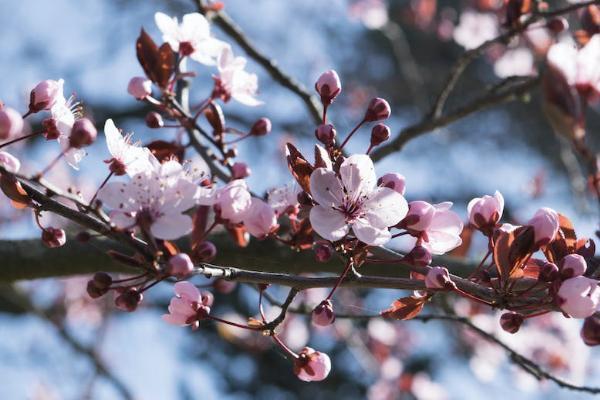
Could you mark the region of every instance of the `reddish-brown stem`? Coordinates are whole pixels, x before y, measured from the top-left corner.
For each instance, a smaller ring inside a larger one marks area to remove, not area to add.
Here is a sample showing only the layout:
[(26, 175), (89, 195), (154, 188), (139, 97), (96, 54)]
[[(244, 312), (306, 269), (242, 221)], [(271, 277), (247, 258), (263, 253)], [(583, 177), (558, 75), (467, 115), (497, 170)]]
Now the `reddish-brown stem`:
[(1, 144), (0, 147), (1, 148), (8, 146), (15, 143), (43, 133), (44, 132), (35, 132), (12, 140)]
[(241, 324), (235, 322), (222, 319), (221, 318), (210, 315), (209, 314), (206, 318), (214, 321), (222, 323), (239, 328), (249, 330), (255, 331), (260, 330), (259, 328)]
[(334, 293), (341, 283), (345, 278), (350, 270), (351, 270), (353, 264), (352, 260), (349, 260), (346, 265), (345, 269), (344, 270), (336, 282), (334, 286), (327, 297), (326, 300), (330, 300), (332, 297)]
[(275, 343), (278, 344), (283, 351), (288, 354), (292, 357), (294, 358), (298, 358), (298, 355), (286, 346), (276, 335), (273, 335), (271, 336)]
[(358, 123), (348, 135), (342, 143), (339, 148), (342, 150), (349, 140), (354, 134), (366, 121), (363, 119)]
[(45, 175), (48, 171), (56, 165), (61, 158), (65, 155), (68, 150), (70, 150), (70, 147), (61, 152), (43, 171), (39, 173), (36, 177), (38, 179)]

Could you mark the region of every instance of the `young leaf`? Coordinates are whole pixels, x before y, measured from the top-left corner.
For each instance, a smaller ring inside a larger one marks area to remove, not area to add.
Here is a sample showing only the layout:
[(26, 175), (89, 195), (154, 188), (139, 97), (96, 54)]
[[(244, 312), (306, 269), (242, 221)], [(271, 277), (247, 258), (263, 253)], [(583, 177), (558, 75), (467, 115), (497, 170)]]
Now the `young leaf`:
[(390, 308), (381, 312), (382, 317), (387, 318), (391, 318), (401, 320), (408, 320), (413, 318), (421, 312), (425, 303), (430, 298), (427, 296), (419, 297), (413, 296), (401, 298), (393, 302)]
[(297, 182), (305, 192), (310, 193), (310, 176), (313, 172), (314, 168), (305, 158), (293, 144), (287, 142), (286, 147), (286, 154), (289, 170)]

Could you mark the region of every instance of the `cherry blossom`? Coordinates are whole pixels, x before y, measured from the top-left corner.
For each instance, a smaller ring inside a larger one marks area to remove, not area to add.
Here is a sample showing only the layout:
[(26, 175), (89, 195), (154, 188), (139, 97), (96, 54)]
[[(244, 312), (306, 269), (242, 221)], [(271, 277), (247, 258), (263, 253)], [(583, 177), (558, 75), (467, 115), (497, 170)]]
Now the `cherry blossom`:
[(534, 65), (534, 57), (529, 49), (522, 47), (507, 50), (494, 64), (494, 71), (497, 76), (501, 78), (506, 78), (512, 76), (526, 76), (531, 75), (535, 72)]
[(450, 278), (448, 270), (444, 267), (437, 266), (431, 268), (428, 272), (426, 276), (425, 283), (427, 288), (432, 289), (441, 289), (454, 287), (455, 285)]
[(496, 225), (502, 216), (504, 208), (504, 198), (500, 192), (496, 191), (494, 196), (486, 195), (480, 198), (474, 198), (468, 203), (467, 210), (469, 217), (469, 222), (478, 229), (483, 229), (493, 227)]
[(207, 202), (214, 205), (219, 211), (220, 217), (231, 222), (236, 223), (242, 222), (243, 219), (250, 208), (252, 203), (252, 199), (245, 181), (241, 179), (235, 179), (216, 191), (213, 197)]
[(471, 10), (466, 10), (461, 14), (459, 23), (453, 31), (453, 37), (456, 42), (468, 50), (475, 48), (479, 46), (486, 41), (494, 38), (498, 33), (498, 21), (495, 15), (488, 13), (481, 13)]
[(407, 214), (408, 206), (404, 197), (395, 191), (386, 187), (377, 187), (374, 167), (370, 158), (365, 155), (352, 155), (345, 160), (340, 167), (339, 176), (331, 170), (324, 168), (315, 169), (310, 178), (312, 196), (318, 204), (310, 210), (310, 221), (315, 231), (325, 239), (333, 241), (339, 240), (348, 234), (351, 228), (357, 238), (367, 244), (378, 246), (384, 244), (392, 238), (388, 228), (397, 224)]
[(305, 347), (299, 354), (297, 359), (294, 362), (294, 371), (299, 379), (307, 382), (324, 380), (328, 375), (331, 369), (331, 361), (328, 355), (324, 353), (316, 351), (309, 347)]
[(435, 255), (441, 255), (459, 246), (462, 242), (460, 235), (463, 228), (463, 222), (457, 214), (450, 210), (452, 202), (444, 202), (433, 205), (434, 211), (433, 216), (430, 223), (425, 231), (425, 235), (421, 236), (423, 240), (421, 245)]
[(41, 82), (31, 91), (29, 108), (30, 112), (38, 112), (44, 110), (50, 110), (56, 102), (60, 101), (63, 96), (63, 91), (64, 79), (57, 80), (59, 81), (51, 80), (46, 80)]
[(210, 35), (210, 27), (208, 22), (204, 16), (198, 13), (192, 13), (184, 15), (180, 24), (176, 17), (172, 18), (158, 11), (155, 15), (155, 21), (163, 36), (163, 40), (168, 43), (174, 51), (179, 52), (185, 56), (189, 56), (194, 60), (202, 64), (209, 65), (215, 65), (221, 51), (230, 46), (226, 43), (214, 38)]
[(404, 176), (398, 173), (388, 173), (380, 177), (378, 181), (378, 185), (390, 188), (390, 189), (394, 190), (404, 196), (406, 185)]
[(99, 192), (98, 197), (104, 204), (113, 209), (110, 215), (112, 223), (119, 229), (131, 229), (136, 225), (158, 238), (168, 240), (176, 239), (192, 231), (192, 218), (182, 213), (195, 205), (201, 195), (200, 188), (193, 183), (184, 168), (176, 161), (172, 160), (156, 166), (151, 170), (138, 173), (127, 182), (110, 182)]
[(192, 284), (186, 281), (174, 283), (175, 296), (171, 300), (168, 309), (169, 313), (162, 316), (163, 321), (171, 324), (181, 326), (191, 326), (195, 328), (198, 326), (198, 320), (209, 315), (213, 299), (212, 295), (208, 292), (202, 292)]
[(529, 221), (527, 225), (532, 226), (534, 230), (534, 241), (537, 246), (542, 246), (548, 244), (557, 234), (559, 227), (559, 221), (558, 214), (553, 210), (549, 208), (540, 208)]
[(15, 157), (9, 153), (4, 151), (0, 151), (0, 166), (5, 169), (9, 172), (13, 173), (17, 173), (19, 171), (21, 164), (18, 158)]
[(19, 113), (19, 112), (9, 107), (0, 107), (0, 140), (6, 140), (12, 138), (22, 132), (23, 126), (23, 119)]
[(151, 161), (154, 157), (147, 148), (143, 148), (131, 143), (132, 133), (123, 137), (111, 118), (105, 121), (104, 130), (107, 146), (112, 158), (106, 161), (109, 165), (111, 172), (118, 176), (126, 174), (132, 176), (142, 172), (147, 171), (153, 168), (153, 162)]
[(246, 230), (252, 235), (258, 238), (264, 238), (277, 227), (277, 220), (276, 213), (270, 205), (262, 200), (257, 198), (252, 198), (250, 206), (243, 220)]
[(267, 196), (269, 205), (273, 208), (278, 215), (281, 215), (287, 211), (294, 210), (298, 207), (298, 195), (300, 192), (298, 185), (285, 185), (280, 187), (272, 189), (268, 192), (268, 196)]
[(581, 276), (577, 276), (566, 280), (561, 284), (557, 294), (560, 302), (560, 306), (562, 310), (574, 318), (585, 318), (591, 316), (599, 309), (600, 301), (600, 288), (596, 280)]
[(248, 106), (256, 106), (264, 104), (255, 98), (258, 88), (258, 80), (257, 76), (244, 70), (247, 62), (245, 58), (239, 56), (235, 57), (230, 47), (226, 47), (221, 50), (217, 64), (219, 75), (215, 78), (216, 82), (215, 94), (227, 101), (232, 98), (241, 103)]
[(179, 253), (169, 259), (168, 266), (168, 272), (173, 275), (180, 279), (184, 278), (190, 274), (193, 270), (193, 263), (190, 257), (185, 253)]
[(152, 82), (148, 79), (144, 77), (133, 77), (128, 84), (127, 92), (138, 100), (142, 100), (151, 94)]
[(561, 271), (563, 276), (568, 278), (583, 275), (587, 268), (587, 264), (585, 258), (578, 254), (569, 254), (562, 259), (561, 264)]

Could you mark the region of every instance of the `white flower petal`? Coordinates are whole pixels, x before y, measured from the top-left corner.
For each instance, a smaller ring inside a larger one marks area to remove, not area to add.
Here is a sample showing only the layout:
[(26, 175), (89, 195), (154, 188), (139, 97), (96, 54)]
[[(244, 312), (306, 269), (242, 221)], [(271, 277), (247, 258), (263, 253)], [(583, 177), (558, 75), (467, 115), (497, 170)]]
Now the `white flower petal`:
[(343, 214), (331, 208), (320, 206), (315, 206), (311, 209), (309, 217), (312, 227), (319, 235), (328, 240), (335, 241), (342, 239), (349, 231), (349, 227), (346, 222), (345, 217)]
[(341, 184), (335, 173), (331, 170), (323, 168), (317, 168), (312, 173), (310, 179), (311, 192), (312, 196), (320, 205), (325, 207), (338, 206), (342, 205), (344, 197), (343, 189)]
[(192, 218), (183, 214), (167, 214), (160, 217), (152, 224), (151, 229), (152, 234), (157, 238), (167, 240), (172, 240), (177, 239), (191, 232), (192, 228)]
[(374, 226), (378, 228), (387, 228), (395, 225), (403, 219), (408, 214), (408, 204), (402, 195), (395, 191), (386, 187), (379, 187), (369, 195), (369, 199), (363, 204), (363, 209), (366, 210), (365, 218)]
[(349, 197), (354, 201), (369, 193), (375, 188), (377, 179), (375, 172), (373, 163), (370, 157), (364, 154), (356, 154), (347, 158), (342, 164), (340, 168), (340, 177)]
[(357, 238), (361, 241), (369, 245), (380, 246), (388, 242), (391, 238), (391, 234), (387, 228), (380, 229), (373, 226), (368, 220), (363, 219), (359, 219), (352, 225), (352, 229)]

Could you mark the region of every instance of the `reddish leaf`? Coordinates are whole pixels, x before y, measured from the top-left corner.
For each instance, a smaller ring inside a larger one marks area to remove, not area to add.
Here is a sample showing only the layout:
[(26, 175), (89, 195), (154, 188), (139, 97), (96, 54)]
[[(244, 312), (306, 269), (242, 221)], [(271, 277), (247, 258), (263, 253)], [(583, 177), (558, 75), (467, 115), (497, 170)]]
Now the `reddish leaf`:
[(302, 250), (307, 250), (313, 247), (314, 238), (313, 229), (308, 217), (300, 222), (300, 225), (297, 229), (291, 236), (291, 240), (293, 247)]
[(181, 163), (183, 160), (185, 152), (185, 147), (173, 142), (169, 142), (161, 140), (157, 140), (150, 143), (146, 146), (151, 152), (161, 163), (169, 160), (174, 158)]
[(157, 83), (159, 87), (164, 88), (168, 86), (171, 77), (175, 70), (175, 55), (169, 43), (164, 43), (159, 49), (159, 62), (156, 68), (157, 79)]
[(244, 227), (240, 225), (231, 225), (226, 227), (227, 231), (229, 232), (236, 244), (240, 247), (246, 247), (249, 242), (249, 236)]
[(164, 239), (161, 244), (165, 253), (170, 257), (172, 257), (180, 253), (180, 251), (176, 245), (175, 243), (165, 240)]
[(11, 200), (14, 207), (18, 209), (26, 208), (30, 204), (30, 199), (26, 192), (23, 188), (21, 184), (12, 176), (6, 175), (0, 175), (0, 188), (5, 195)]
[(286, 147), (286, 155), (290, 172), (300, 186), (305, 192), (310, 193), (310, 176), (313, 172), (314, 168), (305, 158), (293, 144), (287, 142)]
[(191, 247), (193, 251), (205, 239), (208, 222), (208, 217), (210, 209), (210, 206), (199, 206), (195, 213), (193, 217), (193, 227), (191, 235)]
[(382, 311), (381, 314), (384, 318), (391, 318), (401, 320), (408, 320), (413, 318), (419, 314), (422, 310), (425, 303), (429, 298), (428, 296), (419, 297), (413, 296), (401, 298), (395, 301), (394, 302), (389, 309)]
[(142, 29), (139, 37), (136, 42), (136, 52), (138, 60), (148, 78), (162, 88), (166, 88), (175, 67), (175, 56), (169, 44), (165, 42), (159, 49), (151, 37)]
[(471, 246), (472, 239), (474, 231), (474, 228), (469, 225), (464, 227), (464, 228), (460, 235), (462, 242), (460, 246), (451, 251), (448, 255), (462, 258), (466, 257)]
[(218, 104), (210, 103), (208, 107), (204, 110), (204, 114), (206, 119), (213, 128), (213, 134), (215, 137), (222, 136), (225, 128), (225, 121), (223, 113), (221, 108)]
[(560, 261), (563, 257), (576, 251), (577, 243), (578, 243), (576, 234), (572, 222), (565, 216), (559, 213), (559, 231), (556, 237), (546, 248), (544, 252), (549, 261), (556, 263)]
[(529, 227), (522, 227), (510, 232), (500, 232), (497, 237), (494, 244), (494, 261), (501, 281), (504, 286), (510, 278), (517, 278), (523, 274), (518, 269), (522, 265), (527, 257), (529, 257), (533, 249), (534, 240), (533, 230)]

